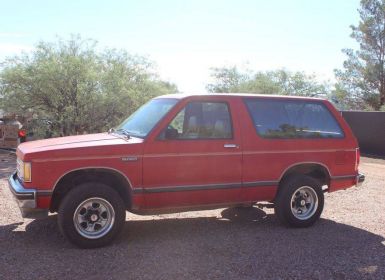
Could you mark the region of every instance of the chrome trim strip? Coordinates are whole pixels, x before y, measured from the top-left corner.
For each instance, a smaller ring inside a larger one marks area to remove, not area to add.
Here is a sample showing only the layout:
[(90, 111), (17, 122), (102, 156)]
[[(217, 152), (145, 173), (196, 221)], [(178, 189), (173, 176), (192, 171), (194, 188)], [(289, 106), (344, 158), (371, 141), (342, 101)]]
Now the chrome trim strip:
[(220, 184), (198, 185), (187, 185), (183, 186), (163, 187), (153, 187), (138, 189), (134, 189), (134, 193), (152, 193), (169, 192), (190, 191), (205, 190), (224, 189), (239, 188), (243, 185), (240, 183), (231, 183), (227, 184)]
[(356, 175), (344, 175), (340, 176), (333, 176), (332, 175), (331, 180), (343, 180), (354, 179), (358, 176)]
[(102, 159), (117, 159), (121, 160), (121, 158), (133, 157), (137, 157), (139, 159), (142, 157), (139, 155), (114, 155), (112, 156), (95, 156), (77, 157), (65, 157), (55, 158), (37, 159), (33, 160), (33, 162), (41, 162), (60, 161), (64, 161), (79, 160), (83, 160)]
[(284, 153), (282, 154), (289, 153), (321, 153), (328, 152), (326, 153), (342, 151), (347, 152), (352, 152), (356, 150), (354, 149), (330, 149), (318, 150), (314, 149), (316, 150), (281, 150), (263, 151), (243, 151), (244, 155), (261, 154), (269, 154)]
[(155, 158), (174, 157), (187, 157), (192, 156), (196, 157), (199, 156), (203, 157), (212, 156), (231, 156), (238, 155), (238, 156), (242, 155), (242, 152), (214, 152), (212, 153), (175, 153), (155, 154), (151, 154), (143, 155), (143, 158)]
[(52, 196), (52, 193), (54, 193), (50, 190), (36, 190), (36, 195), (39, 196)]
[(253, 187), (270, 186), (277, 186), (279, 183), (279, 181), (257, 181), (255, 182), (247, 182), (243, 183), (242, 187)]
[(356, 150), (354, 149), (350, 149), (346, 150), (342, 149), (326, 149), (324, 150), (285, 150), (263, 151), (250, 151), (228, 152), (223, 152), (201, 153), (173, 153), (155, 154), (151, 154), (143, 155), (143, 158), (170, 157), (175, 157), (198, 156), (214, 156), (235, 155), (243, 155), (266, 154), (276, 154), (283, 153), (281, 154), (302, 153), (326, 153), (342, 151), (351, 152)]
[(259, 181), (257, 182), (235, 183), (218, 184), (196, 185), (175, 186), (169, 187), (168, 186), (164, 187), (152, 187), (136, 189), (132, 189), (134, 194), (143, 193), (153, 193), (172, 192), (191, 191), (206, 190), (229, 189), (234, 189), (238, 188), (241, 189), (244, 187), (248, 188), (253, 187), (274, 186), (278, 185), (278, 181)]

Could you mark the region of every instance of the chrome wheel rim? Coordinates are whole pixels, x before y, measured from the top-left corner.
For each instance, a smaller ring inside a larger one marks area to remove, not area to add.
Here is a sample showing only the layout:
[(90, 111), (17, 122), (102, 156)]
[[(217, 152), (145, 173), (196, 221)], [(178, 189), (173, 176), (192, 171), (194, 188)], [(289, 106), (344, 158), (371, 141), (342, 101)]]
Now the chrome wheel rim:
[(318, 197), (314, 189), (308, 186), (302, 186), (296, 190), (293, 194), (291, 198), (291, 211), (295, 218), (302, 220), (306, 220), (312, 217), (315, 213), (318, 207)]
[(80, 203), (74, 213), (73, 220), (75, 228), (80, 235), (88, 239), (95, 239), (100, 238), (104, 236), (110, 231), (114, 224), (115, 216), (115, 212), (113, 207), (107, 200), (100, 198), (90, 198)]

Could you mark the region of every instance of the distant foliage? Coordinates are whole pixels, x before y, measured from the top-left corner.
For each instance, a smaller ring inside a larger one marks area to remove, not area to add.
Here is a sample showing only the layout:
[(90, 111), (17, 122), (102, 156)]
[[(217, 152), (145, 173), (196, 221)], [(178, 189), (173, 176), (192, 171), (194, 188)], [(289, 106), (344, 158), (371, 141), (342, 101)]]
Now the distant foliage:
[(302, 72), (293, 72), (283, 69), (274, 71), (258, 72), (254, 73), (250, 71), (240, 71), (235, 67), (212, 68), (211, 78), (214, 81), (206, 86), (209, 92), (222, 92), (224, 93), (233, 92), (265, 94), (295, 95), (300, 96), (324, 96), (329, 92), (328, 85), (318, 82), (314, 75), (307, 75)]
[(153, 64), (143, 57), (133, 56), (123, 51), (108, 49), (101, 52), (97, 51), (96, 42), (91, 40), (84, 40), (79, 36), (73, 36), (68, 40), (59, 40), (55, 42), (40, 42), (32, 52), (6, 59), (1, 65), (0, 74), (0, 85), (1, 107), (5, 112), (14, 113), (22, 115), (28, 112), (32, 113), (36, 119), (43, 119), (51, 122), (54, 136), (78, 134), (105, 131), (110, 127), (115, 126), (142, 104), (154, 96), (177, 92), (176, 86), (167, 82), (161, 81), (153, 70)]
[(359, 11), (360, 19), (358, 26), (351, 26), (352, 31), (351, 35), (360, 45), (360, 50), (344, 49), (343, 52), (347, 55), (347, 59), (344, 63), (344, 69), (335, 71), (338, 82), (336, 89), (336, 94), (341, 97), (347, 105), (354, 109), (370, 109), (379, 110), (385, 103), (385, 7), (385, 0), (361, 0)]

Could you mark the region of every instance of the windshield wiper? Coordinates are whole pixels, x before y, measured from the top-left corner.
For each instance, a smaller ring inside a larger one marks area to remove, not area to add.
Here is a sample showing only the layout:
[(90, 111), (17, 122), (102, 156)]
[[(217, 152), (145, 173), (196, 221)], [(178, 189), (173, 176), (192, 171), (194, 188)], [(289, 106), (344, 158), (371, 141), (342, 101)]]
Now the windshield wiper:
[(130, 133), (128, 133), (130, 132), (122, 128), (120, 128), (116, 130), (114, 128), (113, 132), (117, 131), (115, 132), (119, 132), (121, 133), (127, 137), (127, 139), (130, 139), (131, 137)]
[(117, 129), (117, 131), (115, 128), (111, 128), (108, 130), (108, 134), (116, 133), (118, 134), (122, 134), (128, 139), (132, 138), (131, 137), (130, 133), (128, 133), (130, 132), (122, 128)]

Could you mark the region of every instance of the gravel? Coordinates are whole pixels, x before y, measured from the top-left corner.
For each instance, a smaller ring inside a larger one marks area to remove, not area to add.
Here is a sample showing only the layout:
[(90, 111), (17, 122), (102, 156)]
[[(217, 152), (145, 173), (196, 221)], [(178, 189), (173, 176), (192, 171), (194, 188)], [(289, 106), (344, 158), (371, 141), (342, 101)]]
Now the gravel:
[(362, 158), (360, 169), (366, 176), (366, 180), (362, 187), (326, 194), (325, 208), (321, 219), (312, 227), (304, 229), (288, 229), (279, 224), (271, 209), (245, 208), (232, 208), (167, 215), (140, 216), (127, 213), (127, 221), (122, 234), (113, 245), (101, 249), (81, 250), (71, 245), (60, 235), (56, 223), (56, 215), (50, 215), (47, 219), (39, 220), (22, 219), (5, 180), (15, 166), (15, 156), (8, 152), (1, 152), (0, 157), (0, 279), (217, 279), (385, 279), (385, 160), (366, 158)]

